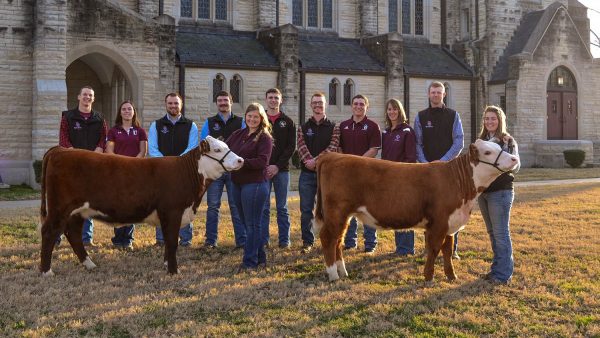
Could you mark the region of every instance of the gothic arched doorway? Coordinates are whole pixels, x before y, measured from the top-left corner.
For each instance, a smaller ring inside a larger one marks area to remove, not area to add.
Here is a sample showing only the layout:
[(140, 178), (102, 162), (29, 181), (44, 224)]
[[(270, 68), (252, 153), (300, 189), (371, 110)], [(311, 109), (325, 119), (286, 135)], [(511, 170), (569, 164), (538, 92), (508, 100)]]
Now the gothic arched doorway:
[(94, 89), (95, 97), (95, 101), (93, 105), (93, 109), (101, 113), (104, 117), (110, 129), (116, 117), (116, 111), (120, 103), (125, 100), (129, 100), (136, 101), (132, 97), (132, 92), (130, 83), (119, 66), (106, 56), (98, 53), (93, 53), (81, 57), (72, 62), (67, 68), (66, 73), (67, 95), (67, 107), (70, 109), (77, 107), (77, 96), (81, 87), (89, 85)]
[(577, 100), (577, 84), (575, 78), (569, 69), (563, 66), (559, 66), (553, 70), (549, 77), (547, 84), (547, 140), (574, 140), (578, 139), (578, 123)]

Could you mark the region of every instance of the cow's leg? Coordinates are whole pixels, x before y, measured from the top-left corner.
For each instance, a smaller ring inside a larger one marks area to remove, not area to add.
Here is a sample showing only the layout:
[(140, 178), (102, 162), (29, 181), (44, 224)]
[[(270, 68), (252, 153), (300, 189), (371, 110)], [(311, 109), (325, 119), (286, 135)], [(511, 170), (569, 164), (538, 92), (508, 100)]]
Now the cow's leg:
[(83, 244), (82, 239), (82, 234), (84, 218), (75, 215), (68, 218), (66, 228), (65, 234), (74, 252), (77, 256), (80, 262), (84, 265), (86, 269), (91, 270), (97, 267), (90, 258)]
[(54, 275), (51, 269), (52, 252), (57, 238), (63, 231), (61, 226), (61, 222), (57, 220), (53, 217), (47, 216), (42, 226), (41, 231), (41, 256), (40, 271), (42, 274), (42, 276), (50, 276)]
[(445, 232), (436, 229), (443, 229), (444, 227), (435, 223), (433, 223), (426, 233), (427, 247), (426, 245), (427, 257), (424, 272), (425, 281), (429, 282), (432, 281), (434, 272), (434, 264), (437, 257), (442, 246), (442, 244), (445, 238)]
[(453, 248), (454, 236), (450, 236), (446, 235), (442, 248), (443, 257), (444, 261), (444, 271), (447, 279), (451, 281), (456, 279), (457, 277), (454, 271), (452, 260)]
[(326, 271), (328, 275), (329, 281), (334, 281), (339, 279), (336, 263), (336, 245), (338, 242), (338, 238), (335, 238), (333, 233), (332, 233), (330, 224), (325, 224), (324, 228), (320, 232), (320, 237), (323, 251), (325, 258), (326, 267)]
[(167, 267), (168, 273), (173, 274), (178, 274), (178, 269), (176, 255), (177, 250), (178, 246), (179, 228), (181, 217), (176, 221), (172, 220), (166, 221), (161, 220), (161, 226), (165, 242), (165, 247), (164, 260)]
[(336, 249), (336, 262), (338, 273), (340, 277), (347, 277), (348, 273), (345, 267), (345, 263), (342, 254), (342, 238), (341, 238), (337, 240)]

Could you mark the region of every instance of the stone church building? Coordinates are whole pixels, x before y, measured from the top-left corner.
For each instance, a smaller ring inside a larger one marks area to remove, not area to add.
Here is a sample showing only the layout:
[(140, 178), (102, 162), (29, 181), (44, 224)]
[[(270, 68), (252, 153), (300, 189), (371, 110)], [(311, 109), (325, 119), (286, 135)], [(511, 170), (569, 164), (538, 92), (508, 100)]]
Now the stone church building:
[(600, 63), (590, 54), (587, 9), (575, 0), (208, 0), (0, 0), (0, 122), (4, 126), (0, 136), (0, 175), (7, 184), (33, 183), (31, 161), (40, 159), (48, 148), (57, 144), (61, 111), (76, 106), (77, 91), (84, 85), (91, 85), (97, 94), (94, 109), (100, 111), (112, 127), (120, 101), (131, 98), (145, 127), (165, 114), (164, 95), (174, 90), (183, 94), (185, 114), (201, 126), (205, 118), (216, 113), (215, 93), (224, 88), (234, 95), (234, 112), (239, 114), (253, 101), (264, 102), (264, 91), (278, 86), (284, 94), (283, 110), (299, 123), (311, 115), (308, 103), (314, 91), (327, 93), (329, 117), (338, 122), (350, 117), (350, 98), (359, 93), (366, 95), (371, 103), (368, 115), (383, 125), (386, 99), (399, 97), (413, 122), (415, 114), (427, 106), (427, 87), (433, 80), (441, 80), (447, 88), (447, 105), (459, 111), (463, 123), (466, 145), (475, 138), (480, 127), (482, 108), (489, 103), (506, 108), (510, 131), (520, 143), (523, 166), (564, 166), (562, 150), (573, 148), (586, 150), (586, 164), (600, 163), (600, 112), (595, 108), (600, 106)]

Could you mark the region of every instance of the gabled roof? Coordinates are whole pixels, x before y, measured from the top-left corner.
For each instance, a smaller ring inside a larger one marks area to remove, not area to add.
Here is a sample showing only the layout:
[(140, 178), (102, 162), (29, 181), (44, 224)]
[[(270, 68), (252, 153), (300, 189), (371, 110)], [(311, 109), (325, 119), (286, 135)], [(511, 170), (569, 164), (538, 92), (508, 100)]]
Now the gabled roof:
[(241, 32), (237, 31), (224, 33), (220, 32), (192, 32), (178, 31), (176, 41), (176, 50), (180, 62), (188, 65), (231, 68), (266, 69), (279, 69), (279, 64), (276, 58), (268, 52), (260, 42), (256, 40), (254, 33)]
[[(536, 11), (525, 14), (520, 24), (506, 48), (503, 54), (498, 61), (491, 76), (490, 82), (504, 82), (508, 80), (509, 66), (509, 58), (514, 55), (522, 53), (533, 55), (541, 42), (548, 28), (551, 24), (559, 10), (564, 10), (570, 18), (566, 7), (559, 2), (555, 2), (543, 10)], [(586, 50), (590, 53), (581, 36), (578, 31), (579, 37)], [(572, 28), (576, 29), (574, 23)]]
[(385, 67), (376, 60), (370, 56), (365, 48), (361, 46), (359, 40), (353, 39), (345, 39), (336, 37), (300, 35), (298, 43), (299, 45), (299, 55), (303, 70), (312, 71), (353, 73), (385, 73)]
[(473, 73), (470, 67), (461, 61), (449, 51), (436, 45), (424, 44), (413, 44), (405, 43), (403, 53), (404, 71), (406, 75), (413, 75), (440, 77), (460, 77), (471, 78)]

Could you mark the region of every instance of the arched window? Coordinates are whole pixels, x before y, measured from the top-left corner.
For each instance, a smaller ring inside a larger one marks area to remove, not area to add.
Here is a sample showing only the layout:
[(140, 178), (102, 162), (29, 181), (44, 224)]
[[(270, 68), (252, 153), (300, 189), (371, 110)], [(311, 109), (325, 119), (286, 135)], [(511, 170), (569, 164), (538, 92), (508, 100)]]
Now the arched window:
[(344, 90), (344, 105), (351, 105), (352, 98), (354, 95), (354, 83), (351, 79), (347, 79), (344, 85), (343, 92)]
[(339, 81), (335, 78), (333, 78), (329, 84), (329, 105), (333, 105), (334, 106), (338, 104), (338, 95)]
[(230, 94), (232, 95), (233, 103), (241, 103), (241, 97), (242, 81), (241, 76), (236, 74), (233, 77), (230, 81)]
[(392, 32), (400, 32), (407, 35), (425, 35), (425, 20), (424, 1), (430, 1), (428, 0), (389, 0), (388, 5), (389, 31)]
[(213, 102), (216, 103), (217, 95), (220, 91), (224, 90), (225, 79), (224, 75), (220, 74), (217, 74), (213, 80)]
[(308, 28), (332, 29), (333, 25), (334, 5), (333, 0), (292, 0), (292, 23), (297, 26)]
[(566, 90), (577, 91), (577, 85), (575, 79), (573, 75), (569, 69), (563, 66), (559, 66), (552, 71), (548, 80), (547, 85), (548, 90), (559, 90), (563, 91)]
[(193, 13), (192, 9), (193, 3), (192, 5), (192, 0), (181, 0), (180, 5), (180, 16), (186, 18), (192, 18)]

